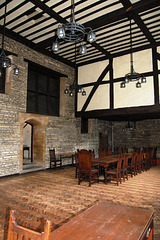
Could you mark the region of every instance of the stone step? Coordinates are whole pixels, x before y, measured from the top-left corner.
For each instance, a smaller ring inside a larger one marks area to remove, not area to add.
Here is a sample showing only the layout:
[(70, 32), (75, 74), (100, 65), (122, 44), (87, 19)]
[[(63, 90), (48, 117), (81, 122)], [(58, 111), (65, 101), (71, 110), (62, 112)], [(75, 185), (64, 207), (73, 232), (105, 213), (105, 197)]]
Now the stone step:
[(21, 174), (25, 173), (38, 171), (46, 169), (44, 167), (38, 163), (30, 163), (26, 165), (23, 165), (23, 170), (19, 173)]

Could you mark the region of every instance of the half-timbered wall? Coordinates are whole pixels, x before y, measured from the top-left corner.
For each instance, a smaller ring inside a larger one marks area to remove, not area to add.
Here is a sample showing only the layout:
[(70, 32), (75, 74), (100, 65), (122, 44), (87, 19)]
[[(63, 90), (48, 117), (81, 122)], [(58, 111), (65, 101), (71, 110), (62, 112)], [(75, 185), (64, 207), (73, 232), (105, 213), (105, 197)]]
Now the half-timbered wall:
[[(109, 61), (105, 61), (79, 67), (78, 70), (78, 84), (82, 85), (87, 92), (86, 97), (78, 94), (78, 98), (77, 111), (89, 111), (103, 109), (107, 109), (112, 108), (112, 104), (114, 109), (121, 108), (134, 107), (147, 106), (151, 106), (155, 104), (155, 97), (159, 89), (155, 89), (155, 76), (154, 63), (152, 59), (154, 58), (153, 54), (152, 49), (147, 49), (133, 54), (133, 64), (135, 72), (146, 75), (147, 83), (143, 83), (139, 89), (136, 88), (136, 82), (131, 82), (127, 84), (125, 88), (120, 88), (120, 83), (122, 82), (125, 75), (130, 72), (130, 54), (114, 58), (113, 61), (113, 81), (110, 74), (111, 69), (111, 65), (108, 71), (98, 83), (98, 81), (106, 67), (109, 66)], [(98, 86), (93, 95), (87, 105), (86, 104), (91, 93), (96, 84)], [(160, 70), (160, 61), (157, 61), (159, 68)], [(113, 89), (111, 93), (111, 86), (111, 85), (113, 82)], [(112, 93), (113, 99), (113, 103), (111, 104), (112, 99), (111, 95)], [(157, 52), (160, 51), (158, 47)], [(84, 108), (85, 104), (87, 106)]]

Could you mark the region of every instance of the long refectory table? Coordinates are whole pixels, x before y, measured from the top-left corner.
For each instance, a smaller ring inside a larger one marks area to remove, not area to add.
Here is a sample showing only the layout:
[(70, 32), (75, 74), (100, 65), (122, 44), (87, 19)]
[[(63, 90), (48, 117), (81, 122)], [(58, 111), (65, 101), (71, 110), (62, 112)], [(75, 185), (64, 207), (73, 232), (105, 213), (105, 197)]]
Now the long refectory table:
[(94, 205), (65, 224), (51, 233), (51, 239), (58, 240), (153, 240), (153, 212), (145, 209), (126, 206), (112, 204), (105, 202), (99, 202)]

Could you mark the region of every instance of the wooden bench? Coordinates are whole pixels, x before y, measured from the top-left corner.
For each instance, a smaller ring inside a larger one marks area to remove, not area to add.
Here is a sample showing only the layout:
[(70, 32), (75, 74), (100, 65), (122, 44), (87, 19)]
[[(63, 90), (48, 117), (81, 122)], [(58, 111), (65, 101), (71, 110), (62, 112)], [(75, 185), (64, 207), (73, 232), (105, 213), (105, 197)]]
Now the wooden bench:
[(51, 229), (51, 222), (49, 221), (46, 222), (46, 226), (45, 227), (44, 232), (40, 233), (37, 232), (17, 225), (14, 214), (16, 212), (12, 210), (11, 209), (9, 221), (8, 234), (7, 240), (24, 240), (22, 239), (29, 240), (48, 240), (50, 239)]

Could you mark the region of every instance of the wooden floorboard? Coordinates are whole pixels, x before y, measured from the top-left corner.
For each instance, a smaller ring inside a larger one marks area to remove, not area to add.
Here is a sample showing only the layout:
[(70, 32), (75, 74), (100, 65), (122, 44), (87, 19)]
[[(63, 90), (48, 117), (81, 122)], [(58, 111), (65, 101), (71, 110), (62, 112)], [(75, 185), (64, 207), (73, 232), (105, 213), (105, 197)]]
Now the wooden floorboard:
[(16, 216), (18, 224), (34, 230), (41, 231), (43, 230), (44, 224), (47, 219), (52, 221), (52, 230), (53, 230), (60, 226), (78, 214), (94, 204), (96, 202), (100, 200), (118, 204), (138, 207), (150, 209), (155, 212), (154, 219), (154, 240), (160, 240), (160, 165), (152, 168), (148, 171), (137, 175), (132, 178), (130, 176), (128, 182), (127, 180), (118, 186), (109, 184), (106, 185), (102, 182), (93, 184), (90, 188), (87, 183), (83, 182), (78, 186), (78, 179), (75, 179), (75, 168), (58, 169), (54, 170), (49, 170), (25, 174), (21, 175), (2, 178), (0, 180), (0, 239), (6, 239), (6, 233), (9, 209), (16, 210)]

